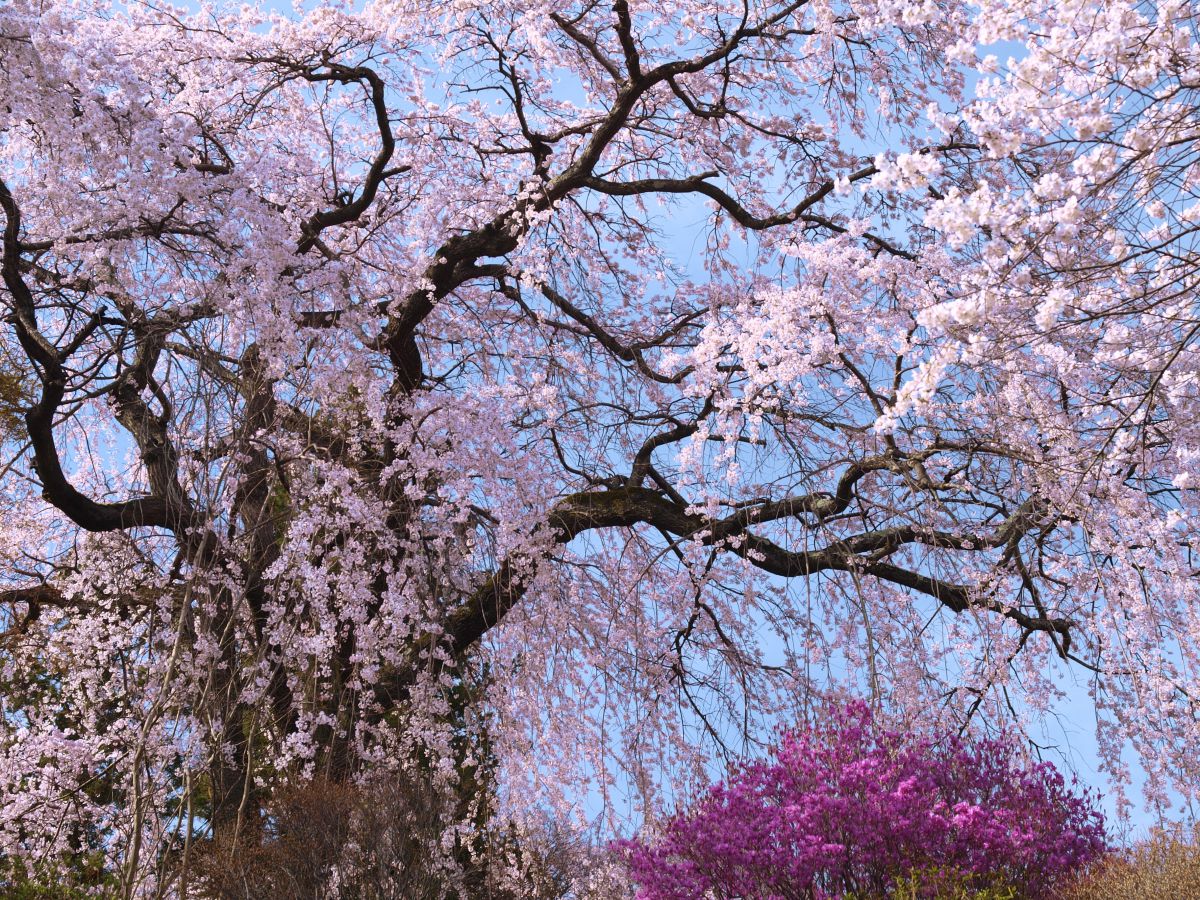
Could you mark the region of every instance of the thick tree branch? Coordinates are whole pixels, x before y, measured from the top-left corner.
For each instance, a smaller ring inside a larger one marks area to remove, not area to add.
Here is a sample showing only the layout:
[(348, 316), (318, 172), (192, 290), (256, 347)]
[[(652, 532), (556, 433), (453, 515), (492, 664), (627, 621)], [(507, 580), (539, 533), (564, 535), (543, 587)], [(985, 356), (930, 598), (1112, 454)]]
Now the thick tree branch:
[(76, 489), (63, 470), (54, 435), (54, 417), (66, 393), (67, 377), (63, 355), (40, 331), (37, 324), (35, 300), (21, 274), (20, 210), (7, 185), (0, 178), (0, 207), (6, 216), (2, 270), (4, 284), (12, 300), (12, 321), (19, 341), (37, 372), (41, 385), (40, 400), (26, 412), (25, 420), (34, 454), (34, 463), (47, 500), (84, 529), (99, 532), (138, 527), (162, 527), (176, 529), (187, 525), (190, 516), (168, 497), (152, 495), (116, 503), (97, 503)]
[[(980, 551), (998, 547), (1033, 525), (1034, 505), (1024, 508), (988, 535), (953, 535), (917, 528), (894, 528), (836, 541), (821, 549), (791, 551), (746, 530), (746, 517), (741, 513), (715, 521), (688, 510), (656, 491), (634, 485), (614, 490), (585, 492), (568, 497), (555, 506), (547, 521), (555, 543), (563, 546), (586, 531), (648, 525), (681, 539), (697, 539), (710, 546), (726, 542), (724, 549), (745, 559), (766, 572), (786, 578), (808, 577), (826, 571), (859, 572), (928, 595), (958, 614), (975, 607), (1001, 614), (1027, 631), (1051, 632), (1061, 637), (1065, 648), (1069, 648), (1070, 619), (1030, 616), (1013, 607), (976, 595), (968, 587), (947, 582), (882, 560), (907, 544)], [(446, 632), (454, 653), (463, 655), (521, 599), (536, 574), (539, 562), (533, 556), (519, 555), (506, 561), (451, 618)], [(819, 509), (831, 502), (828, 493), (788, 501), (793, 508)], [(849, 477), (851, 481), (871, 469), (864, 468)]]

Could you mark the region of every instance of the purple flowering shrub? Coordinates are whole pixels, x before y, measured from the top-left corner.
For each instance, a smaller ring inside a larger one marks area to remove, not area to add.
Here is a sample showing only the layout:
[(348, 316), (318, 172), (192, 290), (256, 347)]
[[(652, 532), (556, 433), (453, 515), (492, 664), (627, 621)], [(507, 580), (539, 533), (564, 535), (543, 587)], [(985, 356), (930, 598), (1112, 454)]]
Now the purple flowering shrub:
[(684, 812), (669, 820), (658, 839), (623, 841), (619, 846), (639, 887), (638, 900), (706, 900), (710, 898), (753, 898), (757, 900), (887, 896), (920, 880), (917, 896), (938, 896), (951, 880), (955, 887), (1010, 888), (1020, 897), (1045, 897), (1062, 877), (1099, 856), (1106, 848), (1103, 818), (1091, 793), (1076, 793), (1050, 763), (1025, 764), (1011, 739), (968, 740), (906, 735), (880, 728), (862, 703), (830, 709), (825, 723), (813, 729), (787, 731), (770, 759), (743, 765)]

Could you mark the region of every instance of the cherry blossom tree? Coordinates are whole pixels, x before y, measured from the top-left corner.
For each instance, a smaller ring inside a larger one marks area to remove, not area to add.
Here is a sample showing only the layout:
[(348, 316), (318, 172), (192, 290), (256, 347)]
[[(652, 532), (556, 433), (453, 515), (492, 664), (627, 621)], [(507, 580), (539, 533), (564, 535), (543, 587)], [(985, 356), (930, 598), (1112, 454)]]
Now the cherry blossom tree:
[[(1058, 691), (1060, 665), (1089, 677), (1113, 777), (1132, 742), (1163, 789), (1195, 790), (1197, 623), (1190, 558), (1194, 312), (1189, 195), (1195, 36), (1190, 7), (829, 0), (676, 3), (376, 2), (278, 14), (247, 7), (16, 0), (0, 9), (0, 208), (2, 215), (0, 658), (0, 854), (41, 863), (93, 847), (129, 895), (179, 892), (196, 842), (256, 840), (273, 786), (317, 776), (345, 782), (418, 768), (447, 790), (468, 766), (472, 733), (496, 756), (500, 803), (519, 828), (541, 815), (578, 821), (587, 794), (602, 800), (601, 828), (619, 829), (628, 810), (650, 819), (715, 758), (766, 738), (774, 722), (842, 694), (869, 695), (898, 722), (980, 727), (1034, 717)], [(963, 96), (977, 47), (1026, 41), (1010, 77)]]

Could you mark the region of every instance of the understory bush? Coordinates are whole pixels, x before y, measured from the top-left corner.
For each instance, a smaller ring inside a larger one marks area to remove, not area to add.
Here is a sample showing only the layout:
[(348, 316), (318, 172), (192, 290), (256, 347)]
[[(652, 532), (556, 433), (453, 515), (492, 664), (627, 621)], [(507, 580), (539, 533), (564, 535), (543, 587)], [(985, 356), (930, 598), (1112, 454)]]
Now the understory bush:
[(271, 827), (260, 839), (233, 846), (206, 841), (191, 860), (189, 896), (210, 900), (262, 900), (286, 897), (301, 900), (587, 900), (592, 848), (564, 832), (521, 833), (494, 820), (475, 828), (456, 827), (454, 811), (432, 786), (413, 780), (378, 780), (362, 787), (319, 779), (279, 789), (270, 803)]
[(1130, 847), (1106, 854), (1092, 865), (1062, 893), (1064, 900), (1195, 900), (1200, 897), (1200, 827), (1194, 827), (1190, 832), (1179, 829), (1161, 829)]
[(938, 897), (1035, 898), (1050, 896), (1066, 877), (1099, 857), (1106, 849), (1104, 823), (1093, 793), (1077, 792), (1049, 762), (1027, 762), (1015, 740), (1006, 737), (973, 741), (953, 736), (907, 735), (880, 727), (864, 703), (828, 709), (821, 724), (785, 732), (769, 759), (741, 765), (688, 808), (667, 821), (659, 834), (619, 843), (642, 900), (694, 900), (735, 897), (774, 900), (798, 898)]

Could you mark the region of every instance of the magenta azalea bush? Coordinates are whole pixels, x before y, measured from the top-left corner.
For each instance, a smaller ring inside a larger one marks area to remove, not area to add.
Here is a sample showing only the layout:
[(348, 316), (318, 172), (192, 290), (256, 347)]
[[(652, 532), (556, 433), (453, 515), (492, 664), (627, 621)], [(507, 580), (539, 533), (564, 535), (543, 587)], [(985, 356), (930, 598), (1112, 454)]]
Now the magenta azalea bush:
[(822, 898), (886, 896), (902, 883), (934, 897), (940, 890), (939, 878), (982, 888), (1004, 885), (1023, 897), (1045, 897), (1062, 877), (1106, 851), (1104, 823), (1093, 793), (1077, 792), (1050, 763), (1027, 764), (1010, 738), (969, 741), (953, 737), (910, 736), (880, 728), (865, 704), (854, 704), (830, 710), (823, 725), (786, 732), (771, 759), (743, 765), (686, 811), (669, 820), (660, 837), (620, 843), (642, 900), (701, 900), (705, 898)]

